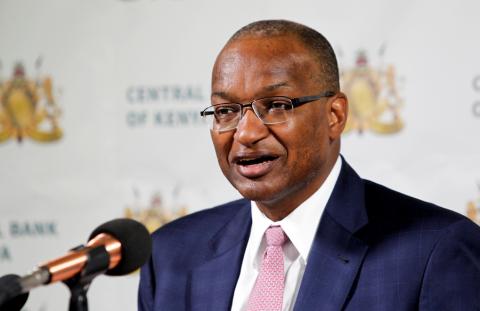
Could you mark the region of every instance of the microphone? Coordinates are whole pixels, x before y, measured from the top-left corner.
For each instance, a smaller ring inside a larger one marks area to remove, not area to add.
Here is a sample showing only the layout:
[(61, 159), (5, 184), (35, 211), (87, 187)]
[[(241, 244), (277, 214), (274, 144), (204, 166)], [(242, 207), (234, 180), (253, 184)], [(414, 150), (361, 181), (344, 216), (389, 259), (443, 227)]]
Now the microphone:
[[(139, 222), (129, 219), (116, 219), (105, 223), (96, 228), (91, 234), (89, 240), (85, 246), (76, 247), (63, 256), (39, 265), (32, 273), (22, 277), (18, 280), (21, 289), (19, 293), (26, 293), (36, 287), (60, 281), (66, 281), (80, 273), (86, 268), (87, 262), (91, 264), (90, 260), (98, 259), (92, 255), (100, 249), (108, 253), (108, 262), (104, 263), (109, 266), (104, 273), (111, 276), (119, 276), (127, 274), (137, 269), (145, 263), (150, 256), (151, 252), (151, 238), (149, 233), (145, 227)], [(102, 262), (92, 263), (97, 266), (104, 264)], [(103, 261), (101, 257), (99, 261)]]
[(20, 286), (18, 282), (19, 276), (14, 274), (9, 274), (4, 276), (0, 277), (0, 301), (3, 303), (0, 303), (0, 311), (20, 311), (26, 302), (28, 298), (29, 293), (26, 293), (18, 295), (21, 290)]

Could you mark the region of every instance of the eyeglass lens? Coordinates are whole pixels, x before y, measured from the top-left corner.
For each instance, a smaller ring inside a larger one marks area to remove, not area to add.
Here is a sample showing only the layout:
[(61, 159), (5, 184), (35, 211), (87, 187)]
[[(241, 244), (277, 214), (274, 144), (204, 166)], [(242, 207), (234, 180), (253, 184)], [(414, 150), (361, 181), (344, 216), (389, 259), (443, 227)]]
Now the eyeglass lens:
[(211, 124), (212, 129), (220, 131), (226, 131), (236, 128), (245, 110), (251, 105), (256, 115), (265, 124), (272, 124), (285, 122), (288, 120), (288, 116), (293, 107), (291, 100), (285, 97), (270, 97), (256, 100), (250, 104), (244, 105), (234, 103), (214, 105), (208, 108), (205, 115), (211, 119), (207, 121)]

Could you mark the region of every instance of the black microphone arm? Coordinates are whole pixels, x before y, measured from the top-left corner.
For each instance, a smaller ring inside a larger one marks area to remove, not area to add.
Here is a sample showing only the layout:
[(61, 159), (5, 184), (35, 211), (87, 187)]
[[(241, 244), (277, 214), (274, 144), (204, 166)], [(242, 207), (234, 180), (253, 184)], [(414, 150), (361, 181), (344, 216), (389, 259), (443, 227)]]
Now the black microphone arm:
[[(124, 275), (134, 271), (144, 264), (151, 255), (151, 238), (147, 229), (139, 222), (129, 219), (116, 219), (105, 223), (96, 228), (92, 233), (87, 244), (75, 248), (63, 256), (39, 265), (29, 274), (22, 277), (11, 278), (11, 286), (16, 292), (9, 293), (8, 297), (0, 295), (0, 307), (8, 299), (21, 294), (28, 293), (31, 289), (59, 281), (64, 281), (71, 289), (79, 283), (90, 283), (96, 275), (104, 274), (115, 276)], [(85, 296), (88, 286), (85, 286)]]

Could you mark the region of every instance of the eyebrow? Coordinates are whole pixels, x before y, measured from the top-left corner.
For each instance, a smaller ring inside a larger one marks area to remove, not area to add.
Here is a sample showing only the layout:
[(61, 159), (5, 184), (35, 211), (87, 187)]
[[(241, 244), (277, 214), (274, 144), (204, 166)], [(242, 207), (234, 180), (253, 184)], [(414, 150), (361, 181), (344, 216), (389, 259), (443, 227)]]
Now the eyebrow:
[(278, 89), (289, 85), (287, 81), (283, 81), (285, 82), (276, 83), (276, 84), (269, 85), (263, 88), (263, 91), (274, 91)]
[[(290, 86), (288, 82), (287, 81), (283, 81), (283, 82), (276, 83), (271, 85), (268, 85), (262, 88), (261, 92), (271, 92), (286, 86)], [(211, 92), (211, 97), (218, 97), (226, 99), (232, 99), (232, 97), (229, 93), (222, 91)]]
[(213, 92), (211, 93), (211, 97), (215, 97), (228, 98), (230, 97), (227, 92), (219, 91), (217, 92)]

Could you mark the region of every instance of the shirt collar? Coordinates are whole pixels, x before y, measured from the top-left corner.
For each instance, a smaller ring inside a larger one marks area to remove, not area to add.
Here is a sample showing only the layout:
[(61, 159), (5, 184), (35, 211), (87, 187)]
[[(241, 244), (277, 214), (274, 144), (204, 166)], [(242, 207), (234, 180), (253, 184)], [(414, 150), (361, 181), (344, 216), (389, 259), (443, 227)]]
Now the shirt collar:
[(250, 236), (250, 242), (254, 245), (253, 249), (257, 251), (252, 252), (250, 260), (255, 261), (255, 255), (260, 249), (264, 233), (269, 226), (274, 225), (280, 225), (285, 233), (304, 261), (307, 262), (309, 252), (321, 217), (340, 173), (342, 162), (340, 157), (338, 157), (334, 166), (326, 179), (320, 188), (286, 217), (280, 221), (274, 222), (265, 216), (259, 209), (254, 201), (251, 202), (252, 218), (252, 224)]

